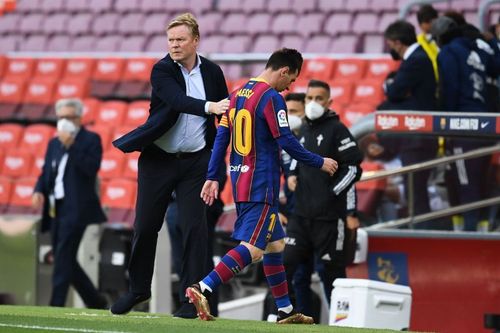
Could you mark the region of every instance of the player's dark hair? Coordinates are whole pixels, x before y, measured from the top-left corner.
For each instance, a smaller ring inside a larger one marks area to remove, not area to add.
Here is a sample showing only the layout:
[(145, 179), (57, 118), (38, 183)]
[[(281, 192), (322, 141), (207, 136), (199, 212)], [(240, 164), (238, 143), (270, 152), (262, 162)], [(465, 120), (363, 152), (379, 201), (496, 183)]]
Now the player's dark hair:
[(406, 21), (402, 20), (398, 20), (389, 25), (386, 29), (384, 33), (384, 37), (389, 40), (399, 40), (403, 45), (409, 46), (416, 42), (416, 34), (414, 26), (410, 23)]
[(295, 49), (283, 48), (276, 51), (272, 54), (268, 60), (265, 68), (267, 69), (270, 68), (274, 70), (277, 70), (284, 67), (289, 67), (291, 73), (295, 72), (300, 73), (303, 61), (302, 54)]
[(285, 96), (285, 101), (295, 101), (300, 102), (304, 104), (305, 104), (305, 93), (290, 93)]
[(455, 21), (455, 22), (458, 26), (462, 26), (466, 24), (467, 23), (465, 17), (460, 13), (454, 10), (447, 10), (443, 15), (450, 18)]
[(435, 8), (431, 5), (429, 4), (425, 4), (420, 7), (417, 13), (417, 20), (419, 24), (425, 23), (429, 23), (433, 20), (437, 18), (438, 18), (438, 13)]
[(325, 89), (328, 93), (329, 95), (330, 91), (330, 87), (329, 84), (323, 81), (317, 80), (310, 80), (308, 84), (308, 88), (321, 88)]

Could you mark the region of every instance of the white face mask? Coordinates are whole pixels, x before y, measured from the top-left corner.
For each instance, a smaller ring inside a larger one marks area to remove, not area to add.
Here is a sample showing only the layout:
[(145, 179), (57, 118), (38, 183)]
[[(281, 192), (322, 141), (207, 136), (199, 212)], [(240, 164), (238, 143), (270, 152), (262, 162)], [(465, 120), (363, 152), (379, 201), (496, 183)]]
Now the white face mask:
[(324, 114), (325, 110), (323, 106), (318, 103), (314, 101), (312, 101), (305, 105), (305, 113), (308, 119), (313, 120), (315, 120), (319, 118)]
[(289, 114), (288, 119), (289, 126), (292, 131), (296, 131), (297, 130), (301, 127), (302, 123), (302, 118), (299, 117), (295, 115), (290, 115)]
[(71, 134), (75, 134), (77, 132), (77, 128), (75, 124), (71, 121), (67, 119), (63, 118), (57, 121), (57, 130), (61, 132), (67, 132)]

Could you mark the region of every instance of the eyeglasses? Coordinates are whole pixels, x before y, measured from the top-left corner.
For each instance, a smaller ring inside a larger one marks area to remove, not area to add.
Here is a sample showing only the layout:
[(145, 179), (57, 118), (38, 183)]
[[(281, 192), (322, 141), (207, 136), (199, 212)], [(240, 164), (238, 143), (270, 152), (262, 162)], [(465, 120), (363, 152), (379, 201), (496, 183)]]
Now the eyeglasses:
[(76, 115), (66, 115), (62, 116), (57, 116), (57, 119), (61, 119), (74, 120), (80, 118), (80, 116)]

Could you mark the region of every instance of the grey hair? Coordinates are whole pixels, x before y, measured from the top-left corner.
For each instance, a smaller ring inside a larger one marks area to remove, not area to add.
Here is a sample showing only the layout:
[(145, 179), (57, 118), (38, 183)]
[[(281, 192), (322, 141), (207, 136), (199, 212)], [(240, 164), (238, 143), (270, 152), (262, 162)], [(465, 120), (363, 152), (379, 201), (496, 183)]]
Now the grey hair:
[(84, 108), (82, 101), (79, 99), (73, 98), (69, 98), (67, 99), (61, 99), (56, 102), (55, 107), (56, 115), (58, 114), (60, 109), (64, 107), (71, 107), (75, 109), (75, 112), (77, 116), (81, 117), (83, 113), (83, 106)]

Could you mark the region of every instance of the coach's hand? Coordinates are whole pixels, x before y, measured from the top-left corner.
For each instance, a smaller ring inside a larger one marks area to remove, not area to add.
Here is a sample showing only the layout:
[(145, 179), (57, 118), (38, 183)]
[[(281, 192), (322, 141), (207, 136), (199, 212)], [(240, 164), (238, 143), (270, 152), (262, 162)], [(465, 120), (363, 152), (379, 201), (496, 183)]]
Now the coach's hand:
[(214, 200), (218, 198), (218, 193), (219, 185), (218, 181), (212, 180), (207, 180), (204, 185), (201, 192), (200, 196), (205, 203), (206, 204), (210, 206), (213, 204)]
[(338, 168), (338, 162), (330, 158), (324, 158), (324, 162), (322, 167), (321, 168), (322, 171), (327, 172), (331, 177), (336, 172)]
[(208, 111), (213, 114), (218, 115), (225, 113), (229, 106), (230, 101), (226, 98), (218, 102), (210, 102), (209, 104)]

